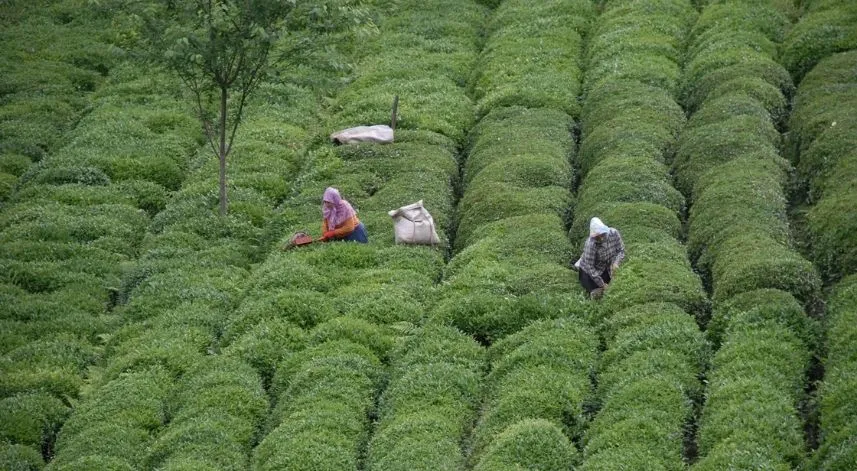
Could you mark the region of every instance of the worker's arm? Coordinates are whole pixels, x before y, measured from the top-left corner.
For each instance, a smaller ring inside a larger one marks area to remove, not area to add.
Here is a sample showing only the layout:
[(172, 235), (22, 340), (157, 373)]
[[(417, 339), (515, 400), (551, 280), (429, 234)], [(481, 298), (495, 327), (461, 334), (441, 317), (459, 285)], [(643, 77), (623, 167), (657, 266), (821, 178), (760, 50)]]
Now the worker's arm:
[(588, 238), (585, 244), (583, 253), (580, 262), (580, 268), (586, 272), (591, 277), (598, 287), (604, 287), (605, 284), (599, 273), (597, 273), (594, 266), (596, 254), (595, 244), (592, 238)]
[(618, 245), (618, 252), (612, 264), (616, 268), (624, 261), (625, 257), (625, 248), (623, 240), (620, 233), (614, 230), (615, 237), (615, 241), (614, 243)]
[(352, 233), (355, 229), (359, 223), (357, 216), (355, 215), (344, 222), (338, 227), (333, 230), (334, 237), (339, 238), (345, 237)]

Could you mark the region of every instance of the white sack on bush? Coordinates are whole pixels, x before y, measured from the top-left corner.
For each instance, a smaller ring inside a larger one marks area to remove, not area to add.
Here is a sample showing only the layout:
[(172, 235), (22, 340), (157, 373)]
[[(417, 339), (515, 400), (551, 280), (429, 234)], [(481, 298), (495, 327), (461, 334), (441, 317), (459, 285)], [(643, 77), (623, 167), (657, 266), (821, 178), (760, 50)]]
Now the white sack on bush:
[(435, 245), (439, 243), (439, 238), (436, 232), (433, 219), (429, 212), (423, 207), (423, 200), (389, 211), (388, 213), (392, 218), (394, 223), (395, 243), (410, 244)]
[(349, 128), (331, 134), (330, 139), (341, 144), (351, 144), (364, 142), (385, 143), (392, 143), (394, 139), (394, 131), (390, 126), (384, 125), (375, 125), (371, 126), (361, 126)]

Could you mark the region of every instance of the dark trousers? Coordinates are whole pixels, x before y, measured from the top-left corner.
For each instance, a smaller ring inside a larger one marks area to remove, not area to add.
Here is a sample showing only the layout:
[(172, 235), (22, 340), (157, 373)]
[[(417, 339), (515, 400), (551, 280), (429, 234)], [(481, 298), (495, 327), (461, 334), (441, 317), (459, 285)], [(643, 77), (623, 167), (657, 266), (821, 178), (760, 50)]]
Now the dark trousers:
[[(599, 287), (590, 275), (583, 270), (578, 270), (579, 276), (579, 280), (582, 287), (587, 290), (588, 294)], [(600, 275), (605, 284), (609, 283), (611, 280), (609, 267)]]
[(360, 243), (368, 243), (368, 234), (362, 221), (351, 233), (341, 240), (348, 241), (352, 241)]

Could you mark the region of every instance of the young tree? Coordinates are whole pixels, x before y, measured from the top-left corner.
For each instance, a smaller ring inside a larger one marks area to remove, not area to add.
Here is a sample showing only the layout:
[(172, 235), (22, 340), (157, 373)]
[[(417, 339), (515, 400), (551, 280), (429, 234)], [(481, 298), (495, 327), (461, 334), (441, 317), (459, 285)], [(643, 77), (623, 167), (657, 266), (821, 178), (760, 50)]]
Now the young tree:
[(146, 4), (133, 15), (142, 26), (141, 38), (155, 60), (176, 72), (193, 96), (207, 139), (219, 161), (219, 210), (221, 217), (227, 213), (227, 158), (232, 147), (248, 98), (266, 76), (275, 44), (279, 44), (276, 60), (296, 64), (313, 60), (326, 42), (325, 37), (366, 30), (371, 22), (360, 0), (160, 0)]

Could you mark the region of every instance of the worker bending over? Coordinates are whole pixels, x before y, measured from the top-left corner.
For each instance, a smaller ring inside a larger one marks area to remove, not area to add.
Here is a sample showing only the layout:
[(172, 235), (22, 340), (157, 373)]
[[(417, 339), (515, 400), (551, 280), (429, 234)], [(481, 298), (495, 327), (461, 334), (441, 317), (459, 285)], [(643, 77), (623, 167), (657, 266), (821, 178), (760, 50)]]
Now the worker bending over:
[(355, 211), (348, 201), (342, 198), (338, 190), (332, 187), (329, 187), (324, 191), (322, 213), (323, 217), (322, 228), (322, 241), (330, 241), (334, 240), (353, 241), (361, 243), (368, 243), (368, 236), (365, 227), (359, 220)]
[(583, 252), (579, 262), (579, 281), (593, 299), (599, 299), (603, 294), (604, 290), (611, 281), (614, 274), (624, 259), (625, 251), (623, 240), (618, 230), (606, 226), (599, 218), (593, 217), (590, 222), (590, 232), (585, 244)]

